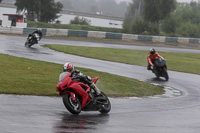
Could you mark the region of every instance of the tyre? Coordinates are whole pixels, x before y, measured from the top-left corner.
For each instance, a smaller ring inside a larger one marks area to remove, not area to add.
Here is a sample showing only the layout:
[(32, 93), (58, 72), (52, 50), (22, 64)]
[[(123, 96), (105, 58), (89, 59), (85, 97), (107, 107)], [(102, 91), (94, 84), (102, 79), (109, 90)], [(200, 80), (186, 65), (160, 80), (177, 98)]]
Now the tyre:
[(160, 76), (157, 74), (155, 74), (157, 79), (159, 79)]
[(65, 106), (68, 110), (70, 112), (73, 114), (79, 114), (81, 111), (81, 104), (78, 98), (76, 97), (75, 96), (75, 101), (73, 101), (71, 96), (70, 93), (65, 93), (67, 94), (63, 95), (63, 102)]
[(155, 75), (158, 80), (160, 76), (159, 73), (158, 69), (155, 65), (152, 71)]
[(110, 113), (111, 108), (111, 104), (107, 96), (102, 92), (101, 92), (100, 96), (101, 95), (107, 99), (105, 102), (105, 100), (103, 101), (98, 101), (96, 102), (100, 102), (101, 106), (101, 109), (98, 111), (104, 114), (108, 113), (109, 111)]
[(160, 76), (158, 71), (156, 71), (158, 70), (154, 71), (154, 73), (157, 79), (159, 79)]
[(163, 74), (165, 78), (166, 81), (170, 80), (169, 79), (168, 72), (167, 74), (167, 69), (165, 68), (163, 72)]
[(35, 44), (36, 44), (36, 40), (32, 39), (28, 41), (28, 47), (30, 47)]
[(28, 41), (25, 42), (25, 47), (29, 47)]
[(32, 46), (28, 41), (26, 41), (25, 46), (29, 48)]

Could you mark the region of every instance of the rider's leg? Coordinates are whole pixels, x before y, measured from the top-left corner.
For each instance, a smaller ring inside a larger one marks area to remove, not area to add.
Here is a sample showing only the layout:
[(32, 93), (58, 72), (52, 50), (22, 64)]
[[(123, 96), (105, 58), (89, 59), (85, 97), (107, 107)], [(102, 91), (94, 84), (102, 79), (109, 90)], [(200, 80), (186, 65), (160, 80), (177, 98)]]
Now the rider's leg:
[(86, 76), (82, 76), (81, 81), (84, 83), (88, 84), (92, 90), (93, 89), (95, 91), (96, 95), (100, 95), (101, 92), (92, 81), (91, 79), (90, 79)]
[(91, 86), (90, 87), (95, 91), (96, 95), (100, 95), (101, 93), (100, 89), (98, 89), (96, 85), (93, 83), (89, 85)]
[(151, 66), (148, 64), (147, 69), (148, 70), (152, 70)]

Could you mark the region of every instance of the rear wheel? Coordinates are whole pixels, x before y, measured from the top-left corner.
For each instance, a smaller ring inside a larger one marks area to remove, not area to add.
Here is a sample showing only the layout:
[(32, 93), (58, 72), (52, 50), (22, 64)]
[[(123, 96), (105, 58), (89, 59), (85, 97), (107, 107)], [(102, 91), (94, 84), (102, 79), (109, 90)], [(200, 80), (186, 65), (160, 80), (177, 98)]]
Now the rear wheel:
[(110, 112), (111, 108), (111, 104), (107, 96), (106, 96), (102, 91), (100, 95), (101, 95), (107, 100), (97, 101), (98, 102), (101, 104), (101, 109), (98, 111), (105, 114), (109, 112)]
[(73, 114), (79, 114), (81, 111), (81, 104), (78, 98), (76, 96), (74, 101), (73, 101), (71, 96), (70, 93), (65, 93), (67, 94), (63, 95), (63, 102), (65, 106), (68, 110), (70, 112)]

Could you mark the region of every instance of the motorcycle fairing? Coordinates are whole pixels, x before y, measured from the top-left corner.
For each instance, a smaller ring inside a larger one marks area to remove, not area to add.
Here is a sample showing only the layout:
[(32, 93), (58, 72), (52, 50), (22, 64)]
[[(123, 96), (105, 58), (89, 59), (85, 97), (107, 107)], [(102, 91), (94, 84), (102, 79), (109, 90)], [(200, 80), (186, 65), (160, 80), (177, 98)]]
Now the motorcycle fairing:
[(166, 61), (161, 58), (157, 58), (154, 62), (155, 66), (159, 67), (163, 67), (166, 66)]
[[(60, 82), (59, 80), (56, 88), (56, 91), (59, 92), (61, 96), (67, 93), (68, 92), (70, 91), (66, 91), (64, 90), (69, 90), (69, 88), (73, 90), (75, 92), (82, 97), (82, 108), (84, 107), (87, 101), (89, 102), (92, 100), (89, 97), (87, 92), (90, 90), (90, 87), (87, 85), (83, 83), (76, 81), (72, 81), (71, 78), (68, 77), (70, 77), (72, 73), (69, 73), (68, 75), (64, 77)], [(71, 93), (70, 93), (72, 97), (72, 100), (75, 100), (74, 94), (73, 96)], [(85, 91), (83, 88), (84, 86), (86, 89)]]
[[(71, 89), (82, 97), (82, 108), (83, 108), (88, 100), (88, 102), (92, 100), (90, 99), (87, 92), (90, 90), (90, 87), (80, 82), (76, 81), (75, 82), (69, 85), (68, 88), (72, 88)], [(87, 88), (86, 92), (82, 87), (82, 86), (84, 87), (88, 87)]]
[(93, 77), (92, 82), (96, 84), (97, 80), (100, 78), (98, 77), (95, 78), (94, 79)]
[(71, 78), (67, 78), (72, 75), (71, 74), (70, 72), (68, 75), (64, 77), (60, 82), (59, 80), (56, 87), (56, 91), (60, 93), (61, 97), (63, 95), (62, 92), (62, 91), (66, 89), (67, 85), (68, 87), (69, 85), (72, 81)]

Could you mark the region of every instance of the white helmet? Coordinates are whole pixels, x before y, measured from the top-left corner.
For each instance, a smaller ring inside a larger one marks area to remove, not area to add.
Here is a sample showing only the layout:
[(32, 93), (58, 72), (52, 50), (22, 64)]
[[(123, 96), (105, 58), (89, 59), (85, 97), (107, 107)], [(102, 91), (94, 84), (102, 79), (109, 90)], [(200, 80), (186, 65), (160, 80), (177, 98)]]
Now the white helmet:
[(70, 72), (74, 70), (74, 65), (72, 63), (68, 62), (64, 64), (63, 67), (63, 71), (65, 72), (67, 72), (65, 71)]

